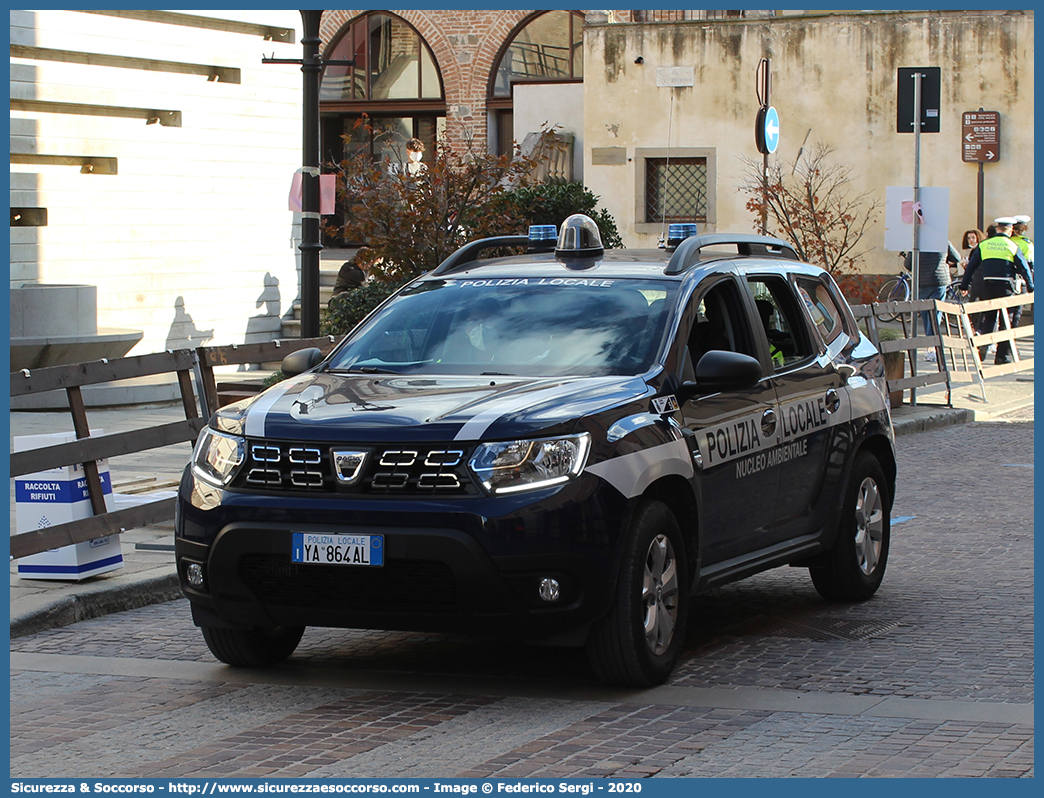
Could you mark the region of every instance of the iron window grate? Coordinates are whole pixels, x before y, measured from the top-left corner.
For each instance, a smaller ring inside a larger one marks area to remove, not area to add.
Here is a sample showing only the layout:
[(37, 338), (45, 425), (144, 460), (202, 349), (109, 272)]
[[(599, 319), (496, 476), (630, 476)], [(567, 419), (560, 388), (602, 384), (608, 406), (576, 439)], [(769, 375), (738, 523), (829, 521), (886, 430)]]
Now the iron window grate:
[(676, 158), (649, 158), (645, 159), (646, 181), (645, 197), (646, 201), (645, 214), (647, 223), (707, 221), (707, 159), (702, 157), (680, 157)]

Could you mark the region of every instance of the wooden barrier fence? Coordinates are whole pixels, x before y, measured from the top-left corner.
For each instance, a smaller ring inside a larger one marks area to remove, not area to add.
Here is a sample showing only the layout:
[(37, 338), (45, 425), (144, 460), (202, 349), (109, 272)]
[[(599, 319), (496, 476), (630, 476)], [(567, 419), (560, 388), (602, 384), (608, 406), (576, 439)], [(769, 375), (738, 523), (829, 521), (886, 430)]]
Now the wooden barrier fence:
[[(94, 516), (89, 518), (11, 536), (10, 553), (16, 558), (172, 519), (175, 500), (170, 498), (106, 513), (97, 461), (174, 444), (194, 441), (218, 405), (214, 367), (277, 361), (300, 348), (317, 347), (327, 354), (337, 342), (333, 336), (311, 339), (292, 339), (258, 344), (205, 347), (11, 373), (11, 398), (65, 388), (77, 441), (11, 454), (11, 478), (82, 462)], [(1034, 360), (1019, 357), (1017, 339), (1033, 335), (1033, 327), (1011, 328), (1007, 312), (1000, 312), (997, 331), (984, 335), (975, 334), (969, 318), (974, 314), (1033, 304), (1033, 293), (960, 305), (933, 300), (921, 300), (853, 306), (854, 314), (865, 323), (869, 336), (883, 353), (902, 352), (911, 365), (911, 375), (888, 381), (889, 391), (910, 390), (946, 383), (948, 405), (953, 380), (978, 381), (985, 400), (984, 379), (1031, 368)], [(186, 420), (139, 430), (92, 438), (80, 387), (163, 373), (176, 373)], [(926, 310), (943, 313), (944, 322), (934, 334), (908, 338), (905, 321), (901, 340), (880, 340), (879, 315), (898, 313), (903, 320), (912, 313)], [(1010, 340), (1014, 362), (1006, 365), (984, 365), (977, 348)], [(912, 351), (930, 346), (937, 351), (936, 368), (917, 373)]]
[[(317, 347), (328, 353), (338, 340), (329, 336), (315, 339), (295, 339), (240, 346), (232, 345), (175, 351), (14, 372), (10, 375), (10, 394), (12, 398), (65, 388), (77, 441), (10, 454), (10, 474), (13, 478), (68, 465), (83, 464), (93, 517), (13, 535), (10, 540), (10, 555), (17, 558), (173, 519), (175, 499), (169, 498), (106, 513), (97, 461), (194, 440), (218, 405), (214, 366), (272, 362), (302, 348)], [(165, 373), (176, 373), (186, 420), (132, 431), (91, 437), (81, 387)], [(194, 391), (193, 376), (198, 386)]]
[[(865, 324), (869, 336), (882, 353), (902, 352), (910, 375), (888, 380), (889, 392), (910, 390), (913, 399), (917, 389), (945, 383), (947, 405), (951, 405), (952, 382), (974, 382), (978, 384), (983, 400), (987, 401), (985, 379), (1033, 369), (1033, 358), (1023, 358), (1018, 351), (1017, 339), (1033, 336), (1033, 326), (1011, 327), (1008, 308), (1034, 304), (1034, 294), (1019, 294), (1008, 297), (959, 304), (937, 300), (916, 300), (852, 306), (853, 314)], [(938, 312), (942, 319), (933, 335), (910, 336), (911, 313)], [(980, 357), (978, 349), (1007, 340), (1011, 344), (1012, 362), (1008, 364), (985, 364)], [(881, 341), (879, 318), (897, 315), (901, 321), (902, 339)], [(972, 324), (972, 317), (983, 312), (997, 312), (998, 321), (994, 333), (976, 334)], [(937, 356), (934, 363), (913, 357), (915, 350), (933, 348)]]

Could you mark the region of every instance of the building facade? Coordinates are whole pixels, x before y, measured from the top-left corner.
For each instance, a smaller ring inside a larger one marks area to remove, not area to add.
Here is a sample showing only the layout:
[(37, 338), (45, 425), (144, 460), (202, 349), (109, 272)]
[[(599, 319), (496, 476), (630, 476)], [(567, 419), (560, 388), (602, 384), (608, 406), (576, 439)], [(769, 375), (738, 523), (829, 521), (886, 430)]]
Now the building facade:
[[(789, 173), (800, 155), (819, 141), (833, 150), (832, 160), (851, 167), (851, 196), (866, 192), (885, 202), (887, 187), (914, 185), (914, 135), (897, 132), (897, 84), (899, 67), (941, 67), (939, 132), (921, 134), (920, 185), (949, 188), (949, 236), (959, 246), (962, 232), (977, 225), (978, 164), (963, 161), (963, 113), (983, 109), (1001, 114), (1000, 159), (983, 165), (985, 223), (998, 216), (1033, 213), (1034, 123), (1033, 11), (912, 11), (904, 12), (860, 12), (736, 19), (624, 22), (589, 19), (585, 37), (584, 120), (584, 181), (614, 216), (628, 246), (654, 246), (663, 232), (664, 218), (691, 216), (706, 231), (755, 232), (760, 220), (745, 207), (744, 159), (762, 163), (753, 135), (759, 104), (755, 78), (761, 59), (771, 59), (771, 103), (780, 118), (779, 146), (774, 155)], [(870, 247), (863, 268), (880, 273), (898, 270), (896, 252), (884, 249), (885, 209), (864, 237)], [(669, 192), (665, 215), (662, 176), (669, 158), (671, 173), (683, 176)]]
[[(338, 10), (324, 12), (320, 30), (324, 58), (330, 65), (325, 69), (320, 96), (323, 159), (336, 161), (359, 150), (368, 150), (377, 158), (402, 159), (404, 141), (417, 137), (430, 149), (438, 140), (460, 150), (470, 147), (508, 154), (546, 122), (577, 138), (582, 136), (583, 36), (585, 17), (581, 11), (489, 10), (420, 10), (364, 11)], [(578, 147), (576, 165), (583, 166)]]
[[(574, 141), (569, 178), (583, 180), (614, 216), (628, 246), (656, 246), (666, 216), (691, 214), (705, 230), (750, 232), (757, 226), (739, 189), (743, 158), (759, 159), (754, 143), (757, 64), (771, 58), (772, 100), (782, 124), (777, 158), (792, 165), (802, 147), (821, 141), (853, 169), (853, 189), (884, 196), (888, 186), (912, 185), (914, 137), (896, 133), (896, 70), (908, 66), (942, 66), (940, 133), (922, 135), (921, 185), (950, 189), (949, 231), (953, 240), (975, 223), (977, 166), (961, 160), (961, 113), (981, 108), (1001, 113), (1001, 159), (984, 167), (985, 215), (1033, 214), (1033, 11), (928, 11), (882, 12), (423, 10), (327, 10), (321, 20), (321, 52), (328, 61), (320, 93), (322, 159), (331, 162), (360, 149), (393, 160), (408, 137), (506, 153), (543, 126), (556, 126)], [(243, 343), (279, 337), (280, 322), (300, 293), (300, 219), (289, 203), (291, 182), (302, 161), (301, 71), (294, 65), (261, 62), (301, 58), (301, 21), (299, 12), (44, 11), (11, 11), (11, 288), (27, 284), (89, 284), (97, 287), (97, 326), (143, 331), (133, 354), (205, 344)], [(868, 235), (867, 270), (884, 273), (896, 269), (895, 254), (883, 249), (883, 216)]]
[(296, 11), (235, 12), (235, 17), (156, 11), (44, 11), (11, 11), (11, 288), (27, 283), (96, 285), (98, 328), (139, 329), (144, 335), (131, 354), (202, 345), (278, 338), (281, 317), (298, 293), (299, 219), (287, 206), (291, 179), (301, 163), (301, 72), (292, 66), (262, 64), (262, 57), (300, 58), (300, 14)]
[[(210, 344), (246, 343), (275, 338), (300, 291), (300, 214), (290, 209), (291, 182), (302, 161), (301, 71), (295, 66), (261, 61), (300, 59), (302, 30), (298, 11), (177, 12), (163, 11), (57, 11), (11, 12), (11, 301), (23, 284), (85, 284), (97, 287), (97, 327), (140, 330), (144, 335), (131, 354)], [(407, 138), (511, 152), (519, 117), (523, 136), (547, 121), (582, 137), (582, 13), (566, 11), (489, 10), (376, 12), (337, 10), (323, 13), (321, 53), (329, 61), (356, 59), (358, 67), (328, 66), (322, 82), (322, 159), (331, 162), (359, 147), (369, 147), (376, 157), (396, 157)], [(523, 110), (546, 104), (558, 109), (551, 119), (515, 110), (514, 87), (525, 86), (529, 99)], [(354, 124), (361, 119), (392, 134), (377, 140)], [(583, 149), (576, 145), (573, 176), (579, 178)]]

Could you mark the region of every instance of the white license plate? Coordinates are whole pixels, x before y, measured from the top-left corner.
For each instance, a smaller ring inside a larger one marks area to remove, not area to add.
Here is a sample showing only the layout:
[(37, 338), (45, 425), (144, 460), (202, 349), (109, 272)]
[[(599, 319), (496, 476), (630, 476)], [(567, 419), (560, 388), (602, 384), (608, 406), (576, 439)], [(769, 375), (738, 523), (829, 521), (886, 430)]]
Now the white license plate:
[(364, 566), (380, 566), (384, 565), (383, 550), (384, 538), (380, 535), (345, 535), (310, 533), (292, 533), (292, 549), (291, 558), (293, 562), (335, 565)]

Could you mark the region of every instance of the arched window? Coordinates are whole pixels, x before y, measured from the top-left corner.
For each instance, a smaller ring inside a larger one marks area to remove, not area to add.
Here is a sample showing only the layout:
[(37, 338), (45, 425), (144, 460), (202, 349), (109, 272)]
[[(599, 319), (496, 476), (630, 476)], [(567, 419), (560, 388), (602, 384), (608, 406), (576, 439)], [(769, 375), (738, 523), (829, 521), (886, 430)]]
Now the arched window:
[(497, 59), (490, 78), (487, 103), (491, 116), (491, 133), (495, 140), (495, 150), (501, 154), (510, 154), (513, 140), (513, 86), (519, 83), (579, 82), (583, 80), (583, 29), (584, 17), (581, 12), (562, 10), (538, 13), (526, 20), (505, 43)]
[(521, 27), (505, 45), (495, 67), (490, 95), (494, 97), (510, 97), (513, 83), (583, 80), (583, 39), (582, 35), (583, 17), (578, 11), (548, 11), (533, 17)]
[(376, 11), (358, 18), (349, 25), (334, 48), (326, 55), (329, 60), (356, 60), (356, 67), (330, 65), (324, 70), (320, 90), (320, 102), (362, 102), (392, 100), (440, 99), (442, 95), (441, 83), (435, 61), (427, 45), (408, 23), (398, 17)]
[[(401, 18), (386, 12), (367, 12), (343, 27), (339, 37), (324, 55), (327, 60), (355, 60), (355, 66), (329, 65), (324, 68), (320, 88), (321, 150), (323, 163), (337, 163), (363, 151), (375, 160), (399, 165), (406, 161), (405, 143), (412, 138), (420, 139), (430, 154), (438, 141), (445, 136), (446, 107), (440, 73), (431, 49), (414, 28)], [(331, 238), (326, 244), (345, 243)], [(336, 216), (341, 217), (344, 211), (339, 208)]]

